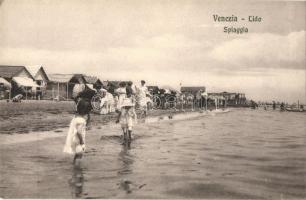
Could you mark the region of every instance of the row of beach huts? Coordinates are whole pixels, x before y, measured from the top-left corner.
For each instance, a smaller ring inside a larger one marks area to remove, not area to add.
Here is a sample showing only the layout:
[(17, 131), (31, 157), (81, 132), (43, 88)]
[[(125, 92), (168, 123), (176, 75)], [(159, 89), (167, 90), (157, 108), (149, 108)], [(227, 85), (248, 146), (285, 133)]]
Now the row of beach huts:
[[(112, 92), (118, 85), (120, 81), (101, 80), (97, 77), (84, 74), (48, 74), (42, 65), (30, 66), (16, 66), (0, 65), (0, 99), (11, 99), (17, 95), (22, 94), (24, 99), (34, 99), (39, 100), (43, 99), (48, 100), (69, 100), (73, 98), (73, 89), (76, 84), (85, 84), (90, 88), (95, 88), (104, 87)], [(245, 94), (241, 93), (236, 93), (222, 92), (220, 93), (207, 93), (210, 95), (221, 100), (226, 98), (228, 105), (243, 105), (247, 103)], [(182, 86), (180, 92), (184, 93), (195, 94), (200, 90), (206, 92), (205, 86), (189, 87)], [(159, 86), (147, 86), (152, 91)]]
[[(23, 94), (25, 99), (52, 99), (65, 100), (72, 99), (72, 92), (75, 84), (87, 84), (88, 87), (92, 88), (98, 86), (96, 85), (102, 86), (103, 85), (102, 81), (98, 78), (93, 76), (89, 76), (82, 74), (48, 74), (42, 65), (34, 66), (8, 66), (0, 65), (0, 99), (10, 99), (19, 94)], [(103, 84), (109, 84), (108, 82)]]

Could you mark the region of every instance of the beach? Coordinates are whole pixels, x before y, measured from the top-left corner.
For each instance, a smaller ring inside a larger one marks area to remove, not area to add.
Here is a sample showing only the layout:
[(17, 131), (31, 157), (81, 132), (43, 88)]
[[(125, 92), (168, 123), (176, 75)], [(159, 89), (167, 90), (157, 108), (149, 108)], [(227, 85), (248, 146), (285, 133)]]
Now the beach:
[(94, 125), (87, 133), (86, 142), (86, 152), (80, 163), (73, 165), (71, 156), (62, 153), (67, 127), (47, 132), (36, 131), (25, 134), (1, 134), (1, 168), (0, 193), (2, 198), (198, 198), (253, 199), (302, 199), (306, 198), (305, 167), (306, 162), (305, 153), (305, 114), (245, 109), (232, 109), (228, 112), (187, 113), (175, 114), (170, 119), (165, 115), (148, 117), (145, 123), (139, 123), (134, 127), (133, 140), (130, 147), (121, 145), (121, 135), (120, 126), (114, 123), (108, 123), (98, 126)]

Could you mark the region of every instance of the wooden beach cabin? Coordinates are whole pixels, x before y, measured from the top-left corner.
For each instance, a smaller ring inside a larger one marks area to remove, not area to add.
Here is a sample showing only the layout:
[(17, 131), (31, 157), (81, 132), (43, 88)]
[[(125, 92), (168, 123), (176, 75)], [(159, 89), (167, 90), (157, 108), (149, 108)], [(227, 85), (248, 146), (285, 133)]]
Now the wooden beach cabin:
[(227, 105), (232, 106), (242, 106), (247, 104), (246, 98), (244, 93), (226, 92), (222, 92), (216, 93), (217, 92), (213, 93), (208, 93), (209, 96), (213, 96), (218, 98), (219, 99), (225, 100)]
[(246, 103), (246, 97), (244, 93), (237, 93), (223, 92), (222, 94), (227, 101), (228, 105), (233, 105), (231, 106), (240, 105), (245, 105)]
[(15, 96), (19, 94), (23, 94), (25, 99), (29, 99), (35, 97), (35, 93), (38, 87), (39, 87), (34, 81), (34, 79), (30, 72), (27, 70), (25, 66), (16, 66), (0, 65), (0, 77), (1, 77), (11, 84), (11, 88), (9, 92), (9, 94), (6, 98), (10, 99)]
[(204, 86), (193, 86), (195, 87), (187, 86), (182, 86), (181, 89), (181, 93), (187, 94), (191, 94), (196, 95), (197, 92), (201, 90), (203, 92), (207, 91), (206, 90), (206, 87)]
[(39, 87), (36, 93), (37, 93), (37, 99), (42, 99), (46, 92), (47, 82), (48, 84), (49, 79), (47, 74), (44, 69), (42, 65), (36, 65), (34, 66), (26, 66), (27, 70), (30, 72), (34, 79), (37, 85), (39, 85)]
[(46, 90), (45, 98), (49, 99), (58, 100), (69, 100), (73, 98), (73, 89), (76, 84), (86, 84), (86, 80), (82, 74), (49, 74), (48, 77), (49, 77), (49, 81), (47, 85)]
[(86, 82), (87, 86), (93, 89), (102, 87), (103, 85), (103, 84), (100, 79), (94, 76), (88, 76), (84, 75), (84, 78)]
[(5, 99), (9, 99), (9, 95), (11, 90), (11, 83), (10, 83), (2, 77), (0, 77), (0, 100)]

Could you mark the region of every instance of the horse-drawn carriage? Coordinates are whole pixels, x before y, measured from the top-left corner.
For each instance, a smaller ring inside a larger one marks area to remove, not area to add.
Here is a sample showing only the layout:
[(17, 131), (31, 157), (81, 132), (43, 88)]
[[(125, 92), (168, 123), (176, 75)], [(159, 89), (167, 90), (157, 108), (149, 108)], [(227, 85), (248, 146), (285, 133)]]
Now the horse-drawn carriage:
[(156, 86), (148, 86), (148, 88), (151, 94), (152, 104), (153, 104), (152, 107), (154, 109), (163, 109), (176, 108), (177, 102), (177, 97), (178, 93), (175, 89), (168, 87), (162, 87), (160, 88)]
[[(193, 95), (189, 95), (183, 94), (171, 87), (164, 86), (160, 88), (156, 86), (148, 86), (149, 93), (146, 101), (149, 109), (175, 109), (178, 103), (182, 105), (189, 102), (193, 102)], [(85, 91), (88, 90), (91, 92), (83, 92), (86, 98), (90, 99), (93, 110), (102, 114), (107, 114), (105, 113), (113, 112), (115, 107), (115, 92), (114, 94), (115, 89), (109, 89), (107, 86), (106, 89), (101, 88), (94, 90), (91, 88), (85, 87)], [(139, 99), (136, 93), (136, 110), (137, 108), (137, 103)], [(79, 96), (81, 95), (76, 95)]]

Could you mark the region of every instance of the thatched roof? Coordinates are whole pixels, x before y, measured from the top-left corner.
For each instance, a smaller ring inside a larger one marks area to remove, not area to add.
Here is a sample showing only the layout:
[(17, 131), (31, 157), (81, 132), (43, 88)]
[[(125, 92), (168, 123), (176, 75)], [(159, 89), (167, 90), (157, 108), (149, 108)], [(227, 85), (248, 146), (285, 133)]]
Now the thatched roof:
[(10, 78), (10, 79), (14, 77), (15, 76), (16, 76), (24, 70), (27, 72), (32, 79), (33, 77), (25, 67), (26, 66), (14, 66), (0, 65), (0, 77), (6, 78)]

